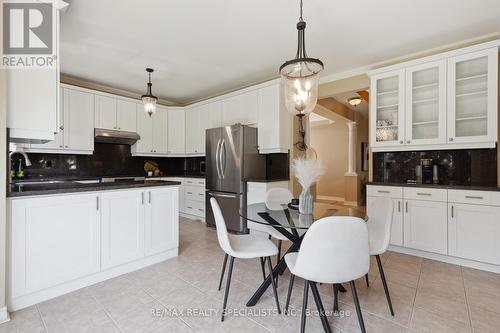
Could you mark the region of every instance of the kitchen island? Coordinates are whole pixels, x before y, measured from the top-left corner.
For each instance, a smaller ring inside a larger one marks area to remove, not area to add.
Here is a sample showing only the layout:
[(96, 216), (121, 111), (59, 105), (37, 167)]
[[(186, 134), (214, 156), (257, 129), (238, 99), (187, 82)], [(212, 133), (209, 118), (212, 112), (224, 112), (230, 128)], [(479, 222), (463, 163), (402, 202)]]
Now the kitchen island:
[(14, 311), (113, 277), (139, 269), (174, 257), (178, 255), (179, 191), (179, 182), (154, 180), (110, 183), (90, 183), (66, 182), (37, 184), (11, 185), (7, 202), (8, 215), (7, 236), (8, 242), (7, 299), (9, 310)]

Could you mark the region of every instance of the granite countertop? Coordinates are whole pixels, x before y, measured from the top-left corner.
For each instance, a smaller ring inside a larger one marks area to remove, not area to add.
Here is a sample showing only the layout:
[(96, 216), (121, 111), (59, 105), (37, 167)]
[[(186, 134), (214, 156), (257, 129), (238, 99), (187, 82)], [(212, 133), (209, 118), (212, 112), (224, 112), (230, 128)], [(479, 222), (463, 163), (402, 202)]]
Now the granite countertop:
[[(57, 183), (26, 184), (18, 184), (14, 183), (9, 185), (7, 193), (7, 197), (16, 197), (40, 195), (44, 195), (79, 192), (99, 191), (110, 190), (133, 188), (164, 186), (173, 186), (180, 185), (181, 182), (156, 180), (144, 180), (140, 181), (129, 181), (111, 182), (87, 183), (83, 184), (75, 181), (64, 181)], [(88, 179), (80, 179), (83, 180), (90, 180)]]
[(148, 179), (163, 178), (200, 178), (205, 179), (206, 177), (205, 175), (195, 174), (196, 175), (190, 174), (177, 174), (179, 175), (171, 174), (167, 174), (169, 175), (155, 176), (144, 176)]
[(265, 179), (260, 178), (256, 179), (245, 179), (246, 182), (254, 182), (265, 183), (278, 182), (285, 181), (289, 181), (289, 179), (287, 178), (269, 179)]
[(412, 184), (402, 183), (380, 182), (370, 182), (366, 185), (386, 186), (407, 187), (429, 188), (444, 189), (467, 190), (490, 191), (500, 191), (500, 187), (496, 186), (484, 186), (462, 185), (454, 185), (432, 184)]

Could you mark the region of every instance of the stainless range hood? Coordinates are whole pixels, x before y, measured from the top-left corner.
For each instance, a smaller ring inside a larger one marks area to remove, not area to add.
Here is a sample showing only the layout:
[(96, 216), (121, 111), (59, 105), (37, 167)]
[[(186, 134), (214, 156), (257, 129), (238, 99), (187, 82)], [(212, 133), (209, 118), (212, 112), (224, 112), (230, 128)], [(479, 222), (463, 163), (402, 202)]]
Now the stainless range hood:
[(104, 129), (96, 128), (95, 131), (95, 142), (108, 143), (133, 145), (136, 141), (140, 139), (139, 133), (134, 132), (115, 130)]

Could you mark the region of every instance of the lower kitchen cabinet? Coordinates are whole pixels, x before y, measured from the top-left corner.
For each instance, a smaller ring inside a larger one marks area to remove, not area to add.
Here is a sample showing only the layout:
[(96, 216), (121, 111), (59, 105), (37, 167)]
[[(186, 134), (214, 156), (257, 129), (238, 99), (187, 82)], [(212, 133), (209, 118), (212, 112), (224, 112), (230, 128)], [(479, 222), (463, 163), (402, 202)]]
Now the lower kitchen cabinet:
[(494, 264), (500, 265), (500, 207), (481, 205), (475, 205), (459, 203), (449, 203), (448, 242), (448, 254), (453, 256)]
[(145, 193), (141, 190), (129, 190), (125, 191), (106, 192), (101, 195), (102, 203), (102, 260), (101, 264), (103, 269), (109, 268), (133, 261), (144, 256), (145, 246), (145, 228), (144, 224), (145, 218)]
[(160, 188), (148, 190), (145, 194), (147, 195), (147, 201), (145, 219), (145, 255), (151, 255), (163, 252), (170, 249), (178, 247), (179, 238), (178, 235), (178, 224), (175, 222), (178, 221), (179, 210), (178, 206), (179, 196), (178, 188)]
[[(390, 198), (393, 202), (393, 210), (391, 234), (390, 243), (392, 245), (403, 246), (403, 236), (404, 238), (403, 229), (403, 199), (398, 199)], [(373, 201), (377, 197), (369, 196), (367, 198), (367, 207), (370, 207)], [(369, 211), (368, 214), (369, 217)]]
[(447, 239), (448, 235), (447, 228), (447, 203), (443, 202), (416, 200), (405, 200), (404, 225), (404, 243), (405, 247), (431, 252), (442, 254), (447, 254)]
[(10, 201), (8, 229), (9, 235), (9, 262), (8, 279), (10, 283), (9, 297), (13, 298), (40, 290), (95, 273), (99, 272), (100, 214), (98, 208), (99, 193), (92, 194), (77, 194), (62, 196), (16, 199)]

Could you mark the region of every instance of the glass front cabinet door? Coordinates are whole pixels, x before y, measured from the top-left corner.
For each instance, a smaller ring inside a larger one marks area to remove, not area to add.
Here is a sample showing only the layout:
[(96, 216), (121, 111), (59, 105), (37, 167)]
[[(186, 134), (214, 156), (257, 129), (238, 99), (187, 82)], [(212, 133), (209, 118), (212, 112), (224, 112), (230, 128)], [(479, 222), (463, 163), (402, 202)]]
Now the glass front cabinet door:
[(404, 69), (378, 74), (371, 77), (371, 88), (375, 88), (371, 100), (370, 110), (376, 110), (370, 118), (371, 123), (370, 128), (374, 129), (371, 133), (371, 147), (396, 146), (405, 144), (404, 137), (404, 73)]
[(446, 60), (442, 60), (435, 62), (427, 63), (407, 68), (405, 77), (406, 89), (405, 103), (406, 121), (405, 137), (407, 145), (434, 144), (446, 144)]
[(497, 142), (497, 117), (498, 61), (498, 50), (496, 48), (462, 55), (448, 59), (448, 143)]

